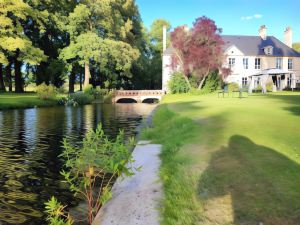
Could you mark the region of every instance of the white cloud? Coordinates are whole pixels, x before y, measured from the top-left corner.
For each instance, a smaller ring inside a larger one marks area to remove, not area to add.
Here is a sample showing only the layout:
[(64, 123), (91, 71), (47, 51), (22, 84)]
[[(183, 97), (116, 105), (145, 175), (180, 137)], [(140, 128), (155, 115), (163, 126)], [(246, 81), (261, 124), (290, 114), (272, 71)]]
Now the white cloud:
[(241, 17), (241, 20), (246, 20), (259, 19), (263, 17), (263, 15), (259, 14), (255, 14), (250, 16), (245, 16)]
[(257, 19), (262, 18), (262, 15), (260, 14), (254, 14), (253, 17)]

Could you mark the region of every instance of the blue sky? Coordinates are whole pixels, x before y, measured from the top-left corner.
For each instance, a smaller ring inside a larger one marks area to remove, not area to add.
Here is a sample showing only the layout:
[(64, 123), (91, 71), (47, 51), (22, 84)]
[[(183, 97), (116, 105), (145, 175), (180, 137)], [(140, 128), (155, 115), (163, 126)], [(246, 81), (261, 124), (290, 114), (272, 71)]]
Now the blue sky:
[(216, 0), (136, 0), (140, 10), (141, 15), (145, 25), (149, 28), (152, 22), (157, 18), (163, 18), (171, 22), (172, 26), (174, 27), (185, 24), (191, 26), (195, 18), (205, 15), (214, 20), (218, 26), (223, 29), (223, 34), (257, 35), (260, 25), (266, 25), (268, 29), (267, 34), (275, 36), (281, 40), (283, 40), (283, 32), (287, 26), (291, 26), (293, 30), (293, 42), (300, 42), (300, 0)]

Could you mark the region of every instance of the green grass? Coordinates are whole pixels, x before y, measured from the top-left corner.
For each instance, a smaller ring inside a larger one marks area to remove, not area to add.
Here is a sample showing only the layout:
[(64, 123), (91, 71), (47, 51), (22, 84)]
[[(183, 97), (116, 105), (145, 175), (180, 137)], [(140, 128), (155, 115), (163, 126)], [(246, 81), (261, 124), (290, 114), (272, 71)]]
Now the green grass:
[(57, 105), (57, 100), (43, 100), (39, 99), (35, 93), (24, 93), (20, 94), (10, 93), (0, 93), (0, 110), (5, 109), (15, 109), (24, 108), (41, 107)]
[(295, 225), (300, 224), (300, 93), (278, 93), (267, 95), (254, 95), (244, 99), (232, 98), (219, 98), (215, 95), (200, 96), (186, 95), (174, 95), (166, 96), (154, 117), (154, 126), (144, 131), (143, 137), (163, 144), (163, 151), (161, 155), (162, 163), (160, 174), (164, 184), (165, 197), (162, 204), (162, 224), (199, 224), (210, 225), (214, 224), (225, 225), (229, 224), (246, 225), (257, 224), (261, 222), (268, 225)]

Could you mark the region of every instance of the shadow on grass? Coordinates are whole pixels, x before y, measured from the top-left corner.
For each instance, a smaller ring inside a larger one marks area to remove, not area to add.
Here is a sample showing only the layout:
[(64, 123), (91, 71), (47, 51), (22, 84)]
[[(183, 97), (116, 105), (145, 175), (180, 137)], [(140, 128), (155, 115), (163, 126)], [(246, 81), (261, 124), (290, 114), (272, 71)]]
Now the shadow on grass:
[(209, 166), (201, 176), (199, 184), (199, 197), (204, 204), (207, 219), (214, 224), (227, 224), (250, 225), (258, 224), (261, 222), (266, 225), (300, 225), (300, 166), (295, 162), (280, 154), (273, 149), (256, 144), (244, 136), (235, 135), (231, 137), (227, 147), (223, 147), (218, 151), (213, 154)]
[(282, 101), (290, 104), (292, 106), (288, 107), (284, 107), (283, 109), (289, 111), (295, 115), (300, 116), (300, 92), (299, 95), (283, 95), (285, 94), (280, 95), (276, 94), (272, 95), (266, 95), (267, 97), (278, 100), (282, 100)]

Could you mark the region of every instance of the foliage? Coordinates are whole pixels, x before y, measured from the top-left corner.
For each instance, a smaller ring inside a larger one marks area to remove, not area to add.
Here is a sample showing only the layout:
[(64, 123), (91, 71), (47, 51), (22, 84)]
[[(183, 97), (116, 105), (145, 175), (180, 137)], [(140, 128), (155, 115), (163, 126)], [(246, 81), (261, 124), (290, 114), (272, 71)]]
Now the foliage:
[(56, 91), (54, 85), (47, 85), (44, 83), (42, 84), (41, 84), (36, 87), (36, 91), (39, 98), (44, 100), (55, 99), (56, 95)]
[(263, 88), (260, 84), (258, 85), (257, 86), (254, 90), (257, 92), (262, 92)]
[(218, 71), (213, 71), (215, 72), (210, 73), (205, 80), (203, 87), (201, 90), (206, 94), (209, 93), (216, 91), (218, 89), (220, 89), (221, 85), (221, 79), (219, 74)]
[(267, 82), (266, 87), (267, 92), (273, 92), (273, 86), (274, 86), (273, 82)]
[(300, 43), (293, 43), (293, 49), (299, 52), (300, 52)]
[(64, 212), (65, 206), (61, 205), (61, 203), (59, 203), (55, 197), (52, 197), (49, 201), (45, 203), (45, 212), (47, 213), (47, 217), (46, 220), (47, 220), (49, 225), (72, 225), (73, 223), (73, 221), (69, 214), (66, 215)]
[(191, 30), (187, 31), (186, 26), (182, 26), (175, 28), (171, 35), (172, 45), (175, 49), (176, 54), (172, 58), (172, 66), (175, 68), (179, 64), (184, 74), (187, 76), (191, 75), (196, 76), (199, 81), (199, 89), (201, 89), (205, 80), (209, 73), (210, 73), (221, 68), (223, 59), (222, 46), (224, 44), (220, 35), (222, 30), (216, 26), (214, 21), (206, 17), (201, 17), (196, 19)]
[(118, 176), (133, 176), (132, 157), (129, 150), (133, 147), (125, 144), (124, 141), (124, 133), (121, 131), (114, 141), (110, 141), (104, 133), (104, 132), (100, 123), (95, 131), (91, 130), (88, 132), (83, 140), (81, 147), (74, 146), (65, 138), (63, 142), (64, 150), (60, 157), (64, 158), (65, 162), (65, 169), (61, 173), (64, 177), (66, 181), (70, 186), (70, 190), (74, 192), (74, 194), (83, 198), (87, 201), (88, 215), (88, 221), (91, 224), (102, 205), (106, 203), (111, 197), (111, 185), (114, 179)]
[(180, 72), (175, 72), (174, 74), (173, 72), (171, 79), (169, 80), (168, 87), (170, 91), (172, 94), (181, 93), (187, 93), (189, 91), (189, 87), (185, 78), (184, 77), (185, 75)]
[(228, 85), (228, 90), (229, 92), (238, 91), (239, 89), (239, 84), (234, 82), (230, 83)]
[(90, 83), (89, 85), (85, 86), (83, 90), (84, 93), (89, 95), (93, 95), (94, 91), (93, 87)]
[(70, 94), (66, 97), (62, 97), (59, 101), (59, 104), (68, 106), (72, 106), (83, 105), (90, 104), (92, 102), (93, 98), (92, 96), (83, 92), (78, 92)]

